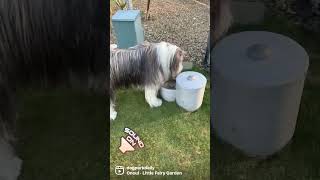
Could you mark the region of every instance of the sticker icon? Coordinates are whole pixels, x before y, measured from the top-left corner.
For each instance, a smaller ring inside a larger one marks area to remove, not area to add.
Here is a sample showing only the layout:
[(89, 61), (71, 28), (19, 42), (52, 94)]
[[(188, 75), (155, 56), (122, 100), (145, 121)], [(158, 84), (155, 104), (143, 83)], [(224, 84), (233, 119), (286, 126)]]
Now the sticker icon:
[(143, 148), (144, 146), (144, 144), (138, 135), (132, 130), (128, 128), (126, 128), (125, 127), (124, 132), (128, 134), (126, 137), (127, 138), (121, 137), (120, 141), (120, 145), (119, 150), (123, 153), (130, 152), (128, 151), (133, 151), (135, 150), (135, 146), (138, 145), (138, 147)]
[(122, 153), (124, 153), (128, 151), (134, 151), (135, 150), (133, 146), (131, 146), (131, 145), (125, 138), (121, 137), (121, 144), (119, 148)]
[(122, 166), (116, 166), (115, 169), (115, 174), (118, 175), (123, 175), (124, 173), (124, 167)]

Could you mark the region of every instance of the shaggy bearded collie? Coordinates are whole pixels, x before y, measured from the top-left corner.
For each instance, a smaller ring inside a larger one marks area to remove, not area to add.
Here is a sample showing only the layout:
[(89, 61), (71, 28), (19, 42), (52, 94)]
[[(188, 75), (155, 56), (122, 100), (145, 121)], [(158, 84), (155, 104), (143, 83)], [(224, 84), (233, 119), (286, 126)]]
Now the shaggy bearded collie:
[(170, 79), (175, 79), (177, 75), (181, 72), (183, 67), (182, 64), (186, 53), (181, 48), (167, 42), (153, 43), (146, 42), (127, 49), (117, 49), (115, 45), (110, 45), (110, 120), (116, 120), (117, 113), (114, 108), (115, 90), (120, 87), (137, 86), (143, 88), (145, 92), (145, 99), (150, 107), (160, 107), (163, 101), (157, 97), (160, 88), (162, 84)]

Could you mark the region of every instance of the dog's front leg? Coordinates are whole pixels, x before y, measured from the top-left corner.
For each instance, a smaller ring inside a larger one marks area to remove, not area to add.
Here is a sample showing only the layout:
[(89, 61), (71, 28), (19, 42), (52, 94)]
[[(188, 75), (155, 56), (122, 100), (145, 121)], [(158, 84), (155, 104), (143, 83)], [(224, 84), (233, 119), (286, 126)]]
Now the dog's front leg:
[(160, 87), (154, 86), (148, 86), (146, 87), (145, 88), (145, 98), (147, 102), (150, 106), (151, 108), (156, 107), (158, 107), (162, 105), (162, 100), (157, 97), (158, 92), (159, 88)]
[(110, 100), (110, 120), (115, 120), (117, 116), (117, 112), (115, 110), (114, 106), (115, 106), (113, 102)]

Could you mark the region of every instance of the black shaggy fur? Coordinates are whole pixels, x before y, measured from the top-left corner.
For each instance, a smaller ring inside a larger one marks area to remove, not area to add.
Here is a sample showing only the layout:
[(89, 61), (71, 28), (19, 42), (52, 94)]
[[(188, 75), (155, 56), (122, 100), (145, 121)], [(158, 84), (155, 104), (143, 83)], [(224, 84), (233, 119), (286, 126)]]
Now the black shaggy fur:
[(67, 79), (71, 73), (84, 77), (88, 77), (88, 75), (96, 75), (106, 71), (107, 65), (106, 57), (104, 54), (106, 51), (106, 12), (107, 7), (100, 1), (76, 0), (1, 0), (0, 5), (0, 57), (1, 71), (7, 73), (9, 78), (10, 82), (22, 83), (27, 86), (31, 83), (45, 86), (56, 85)]

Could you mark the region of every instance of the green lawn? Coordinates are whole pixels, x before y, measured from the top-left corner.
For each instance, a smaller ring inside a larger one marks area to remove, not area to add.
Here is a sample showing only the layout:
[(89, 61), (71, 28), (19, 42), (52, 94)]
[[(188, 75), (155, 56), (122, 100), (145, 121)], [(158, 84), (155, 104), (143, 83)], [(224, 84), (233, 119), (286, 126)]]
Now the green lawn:
[(105, 156), (107, 122), (106, 97), (99, 95), (92, 95), (75, 91), (59, 89), (60, 90), (42, 90), (24, 91), (19, 93), (20, 109), (18, 121), (19, 133), (19, 154), (24, 161), (22, 174), (20, 180), (75, 180), (104, 179), (105, 171)]
[[(178, 178), (166, 177), (168, 179), (209, 179), (210, 173), (210, 127), (209, 123), (210, 115), (210, 95), (209, 84), (207, 84), (204, 101), (201, 107), (198, 111), (191, 113), (185, 111), (177, 106), (175, 102), (169, 103), (164, 101), (163, 105), (158, 108), (151, 109), (145, 101), (143, 91), (133, 90), (120, 90), (117, 94), (117, 105), (118, 116), (116, 120), (111, 123), (111, 128), (110, 169), (111, 177), (116, 178), (114, 171), (114, 166), (152, 166), (159, 171), (179, 171), (183, 172), (183, 176)], [(120, 138), (126, 135), (122, 130), (126, 127), (133, 129), (143, 140), (145, 147), (123, 155), (119, 150)], [(139, 176), (134, 178), (139, 180), (144, 177)], [(145, 176), (145, 179), (152, 179), (151, 176)]]
[(262, 24), (256, 25), (238, 26), (232, 29), (233, 32), (248, 30), (264, 30), (281, 33), (290, 37), (300, 43), (308, 52), (311, 57), (310, 62), (309, 71), (302, 99), (301, 107), (295, 133), (292, 140), (282, 151), (271, 157), (265, 160), (253, 158), (248, 158), (239, 151), (215, 137), (213, 146), (215, 154), (214, 160), (215, 174), (215, 179), (220, 180), (308, 180), (316, 180), (320, 179), (320, 94), (320, 59), (316, 56), (320, 54), (320, 36), (314, 33), (308, 32), (290, 23), (284, 18), (268, 17)]

